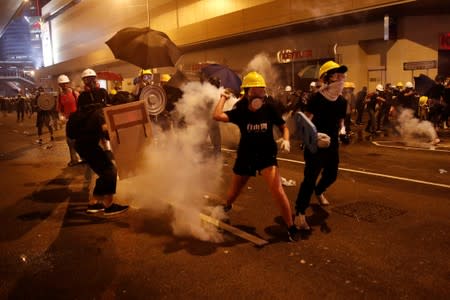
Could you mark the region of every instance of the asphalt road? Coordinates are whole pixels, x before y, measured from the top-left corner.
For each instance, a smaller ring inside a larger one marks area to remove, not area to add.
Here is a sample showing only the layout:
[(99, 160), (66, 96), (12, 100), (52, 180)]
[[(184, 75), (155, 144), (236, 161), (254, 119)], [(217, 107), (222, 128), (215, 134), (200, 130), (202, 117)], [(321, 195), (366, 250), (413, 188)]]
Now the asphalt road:
[[(202, 241), (187, 235), (174, 234), (174, 211), (168, 208), (143, 208), (133, 196), (128, 202), (132, 207), (126, 214), (107, 218), (100, 215), (86, 215), (84, 211), (92, 178), (86, 165), (67, 168), (68, 156), (62, 130), (57, 132), (55, 142), (41, 146), (33, 143), (36, 138), (33, 117), (18, 125), (12, 114), (0, 119), (0, 200), (0, 218), (2, 226), (0, 237), (0, 299), (339, 299), (449, 299), (450, 267), (448, 256), (450, 248), (450, 153), (446, 138), (447, 132), (442, 133), (442, 144), (432, 150), (425, 144), (407, 146), (395, 137), (376, 137), (372, 140), (362, 133), (352, 145), (341, 147), (341, 168), (337, 182), (326, 193), (332, 205), (324, 209), (313, 199), (307, 214), (313, 229), (311, 233), (302, 233), (300, 242), (289, 243), (276, 205), (272, 200), (261, 177), (252, 178), (230, 214), (231, 225), (269, 241), (268, 245), (261, 247), (223, 231), (221, 242)], [(279, 163), (282, 176), (297, 183), (285, 188), (292, 203), (296, 197), (303, 170), (303, 160), (299, 145), (292, 141), (293, 153), (280, 155)], [(212, 205), (217, 205), (228, 184), (234, 157), (234, 152), (224, 150), (218, 186), (213, 190), (202, 189), (198, 192)], [(156, 200), (158, 180), (146, 183), (146, 189), (134, 191), (143, 198)], [(176, 197), (181, 182), (174, 180), (171, 189), (167, 190), (167, 198)]]

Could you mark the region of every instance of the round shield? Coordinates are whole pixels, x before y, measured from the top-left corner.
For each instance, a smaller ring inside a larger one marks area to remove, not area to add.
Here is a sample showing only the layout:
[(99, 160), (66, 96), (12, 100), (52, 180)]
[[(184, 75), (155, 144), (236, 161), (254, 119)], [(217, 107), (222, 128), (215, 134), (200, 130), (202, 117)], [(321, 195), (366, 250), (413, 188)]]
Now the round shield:
[(164, 111), (166, 107), (167, 98), (164, 90), (162, 87), (155, 85), (150, 85), (143, 88), (139, 98), (140, 100), (144, 100), (147, 104), (147, 110), (150, 115), (157, 115)]
[(37, 106), (42, 110), (47, 110), (45, 111), (51, 110), (55, 107), (56, 101), (55, 97), (53, 94), (49, 93), (41, 93), (37, 99)]

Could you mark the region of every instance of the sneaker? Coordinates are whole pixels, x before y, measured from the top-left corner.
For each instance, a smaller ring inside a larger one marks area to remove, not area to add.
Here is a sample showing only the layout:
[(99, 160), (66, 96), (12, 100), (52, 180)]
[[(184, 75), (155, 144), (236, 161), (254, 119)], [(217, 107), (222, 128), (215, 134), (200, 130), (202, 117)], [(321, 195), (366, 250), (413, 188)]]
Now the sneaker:
[(331, 205), (330, 204), (329, 202), (325, 197), (323, 193), (319, 195), (316, 195), (317, 198), (320, 205), (325, 206)]
[(121, 213), (127, 211), (129, 207), (128, 205), (121, 205), (113, 203), (113, 204), (108, 207), (104, 209), (104, 215), (113, 215)]
[(295, 226), (300, 230), (308, 230), (306, 231), (312, 230), (307, 222), (306, 217), (304, 214), (300, 214), (295, 217), (294, 222)]
[(86, 213), (97, 213), (105, 210), (104, 205), (101, 203), (95, 203), (97, 204), (89, 205), (88, 206), (88, 207), (86, 211)]
[(289, 242), (297, 242), (299, 239), (298, 235), (298, 231), (299, 231), (295, 225), (291, 225), (293, 226), (289, 227), (287, 231), (288, 237)]

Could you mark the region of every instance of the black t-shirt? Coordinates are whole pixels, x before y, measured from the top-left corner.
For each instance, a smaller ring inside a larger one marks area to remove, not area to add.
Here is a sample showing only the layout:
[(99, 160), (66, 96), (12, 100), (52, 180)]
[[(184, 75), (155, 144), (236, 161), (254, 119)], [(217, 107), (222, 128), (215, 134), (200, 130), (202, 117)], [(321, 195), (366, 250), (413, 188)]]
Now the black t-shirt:
[(344, 96), (340, 96), (334, 101), (327, 100), (320, 92), (316, 92), (318, 93), (313, 94), (311, 98), (306, 107), (306, 112), (309, 112), (313, 114), (312, 122), (316, 127), (317, 131), (327, 134), (331, 138), (331, 142), (330, 147), (338, 147), (338, 138), (340, 126), (340, 119), (345, 119), (346, 113), (347, 101), (342, 97)]
[(92, 106), (97, 107), (103, 107), (111, 103), (110, 98), (108, 93), (105, 89), (101, 88), (96, 88), (98, 89), (94, 89), (91, 91), (84, 91), (79, 95), (77, 103), (77, 109), (86, 110), (90, 110)]
[(225, 112), (228, 116), (230, 121), (239, 127), (241, 135), (238, 150), (238, 156), (243, 157), (253, 157), (257, 156), (262, 157), (272, 157), (277, 155), (277, 146), (273, 134), (273, 125), (279, 126), (284, 124), (285, 122), (272, 104), (265, 101), (261, 108), (254, 112), (250, 111), (248, 108), (248, 99), (243, 98), (236, 103), (235, 108), (229, 111)]

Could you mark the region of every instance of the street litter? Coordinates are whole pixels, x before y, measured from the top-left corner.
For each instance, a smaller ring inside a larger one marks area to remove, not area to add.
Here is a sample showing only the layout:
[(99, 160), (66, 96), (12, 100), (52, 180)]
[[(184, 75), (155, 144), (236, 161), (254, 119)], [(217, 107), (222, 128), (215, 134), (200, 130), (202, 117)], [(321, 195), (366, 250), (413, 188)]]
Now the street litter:
[(296, 181), (292, 180), (293, 179), (289, 180), (285, 179), (287, 178), (281, 177), (281, 179), (282, 185), (287, 186), (294, 186), (296, 185)]
[(439, 173), (442, 174), (449, 172), (448, 171), (444, 169), (439, 169)]

